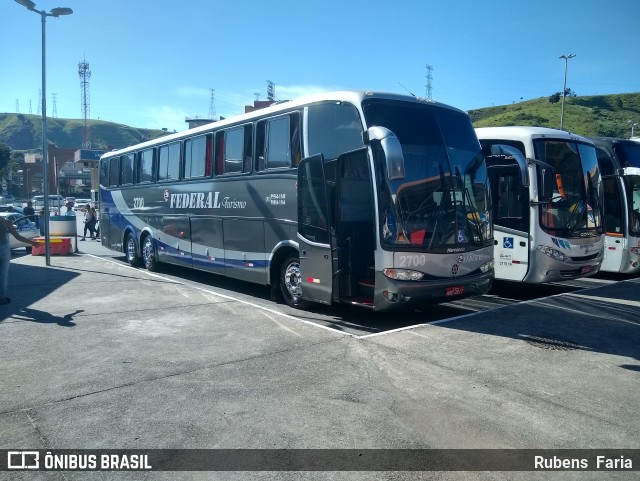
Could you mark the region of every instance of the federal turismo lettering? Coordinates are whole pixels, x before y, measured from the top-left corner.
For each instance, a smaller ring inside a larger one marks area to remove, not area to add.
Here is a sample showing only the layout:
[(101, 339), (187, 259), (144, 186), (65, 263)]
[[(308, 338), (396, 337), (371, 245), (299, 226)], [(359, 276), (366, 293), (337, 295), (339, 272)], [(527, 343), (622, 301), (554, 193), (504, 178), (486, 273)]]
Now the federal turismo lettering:
[(217, 209), (221, 208), (234, 209), (242, 209), (246, 208), (246, 201), (242, 201), (227, 196), (222, 198), (219, 192), (191, 192), (193, 193), (170, 194), (169, 200), (170, 202), (170, 208), (183, 209), (197, 209), (212, 208)]

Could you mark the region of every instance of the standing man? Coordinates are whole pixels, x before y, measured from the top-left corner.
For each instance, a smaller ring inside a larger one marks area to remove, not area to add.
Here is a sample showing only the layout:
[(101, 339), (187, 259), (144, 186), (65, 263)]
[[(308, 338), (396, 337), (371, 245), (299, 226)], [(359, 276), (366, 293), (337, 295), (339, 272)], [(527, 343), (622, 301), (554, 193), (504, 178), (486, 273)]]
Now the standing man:
[(33, 246), (35, 242), (20, 235), (11, 221), (3, 217), (0, 220), (0, 305), (7, 304), (12, 300), (7, 295), (9, 271), (11, 255), (10, 242), (9, 234), (13, 235), (18, 240)]
[(35, 210), (33, 207), (32, 200), (28, 200), (26, 208), (25, 206), (23, 210), (23, 215), (24, 215), (31, 221), (36, 223), (36, 227), (38, 225), (37, 219), (35, 215)]

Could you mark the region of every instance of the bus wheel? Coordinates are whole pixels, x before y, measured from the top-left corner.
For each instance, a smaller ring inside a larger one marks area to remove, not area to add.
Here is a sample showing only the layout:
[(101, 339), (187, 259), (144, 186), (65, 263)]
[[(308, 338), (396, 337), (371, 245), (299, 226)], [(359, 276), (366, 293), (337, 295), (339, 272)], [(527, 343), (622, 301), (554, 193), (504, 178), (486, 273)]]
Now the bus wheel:
[(142, 257), (144, 265), (148, 271), (154, 272), (158, 270), (158, 265), (159, 263), (157, 259), (154, 241), (151, 235), (147, 235), (144, 239), (142, 249)]
[(133, 235), (128, 234), (125, 241), (126, 251), (126, 257), (128, 262), (132, 267), (136, 267), (140, 265), (140, 260), (141, 260), (136, 251), (136, 245), (135, 240)]
[(282, 264), (280, 274), (280, 288), (285, 301), (289, 306), (300, 309), (304, 309), (309, 306), (309, 302), (302, 299), (301, 271), (299, 257), (294, 254), (290, 254)]

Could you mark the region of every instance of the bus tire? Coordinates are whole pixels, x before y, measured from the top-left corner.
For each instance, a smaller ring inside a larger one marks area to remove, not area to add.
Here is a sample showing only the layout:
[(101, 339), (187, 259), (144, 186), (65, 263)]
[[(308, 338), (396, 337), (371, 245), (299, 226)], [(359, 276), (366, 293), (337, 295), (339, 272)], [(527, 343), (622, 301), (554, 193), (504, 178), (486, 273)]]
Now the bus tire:
[(141, 259), (137, 252), (135, 239), (133, 235), (129, 233), (126, 235), (125, 242), (125, 251), (127, 262), (133, 267), (138, 267), (141, 263)]
[(156, 272), (159, 267), (159, 263), (157, 259), (155, 244), (153, 239), (151, 235), (147, 235), (142, 242), (142, 258), (144, 265), (148, 271), (152, 272)]
[(289, 254), (281, 265), (279, 282), (282, 295), (287, 305), (299, 309), (304, 309), (308, 307), (310, 303), (301, 297), (302, 284), (300, 262), (297, 254)]

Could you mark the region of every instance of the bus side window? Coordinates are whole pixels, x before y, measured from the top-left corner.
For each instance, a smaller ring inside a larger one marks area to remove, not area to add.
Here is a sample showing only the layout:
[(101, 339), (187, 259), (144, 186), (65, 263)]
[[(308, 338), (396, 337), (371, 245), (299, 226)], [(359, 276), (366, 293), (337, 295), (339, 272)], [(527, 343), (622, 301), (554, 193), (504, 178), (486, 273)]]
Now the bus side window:
[(153, 148), (138, 152), (137, 180), (136, 178), (137, 183), (146, 183), (153, 182), (154, 149)]
[(162, 146), (159, 148), (158, 171), (158, 181), (178, 180), (180, 172), (180, 142), (176, 142), (171, 144)]
[(114, 186), (118, 186), (120, 181), (119, 177), (120, 173), (119, 163), (120, 157), (116, 156), (109, 159), (109, 186), (113, 187)]
[(108, 167), (109, 161), (108, 159), (101, 159), (100, 162), (100, 169), (99, 178), (100, 186), (105, 187), (109, 186), (109, 177), (108, 175), (109, 171)]
[(133, 176), (134, 170), (134, 154), (127, 154), (122, 156), (120, 165), (121, 169), (121, 185), (128, 185), (133, 184), (134, 180)]
[(256, 124), (256, 171), (260, 172), (265, 170), (265, 139), (266, 121), (261, 121)]
[(244, 149), (245, 145), (244, 138), (244, 127), (240, 127), (225, 131), (224, 150), (224, 161), (223, 165), (224, 169), (223, 173), (240, 173), (243, 171), (244, 161)]
[(291, 167), (291, 154), (290, 143), (291, 139), (290, 120), (289, 115), (266, 121), (265, 142), (265, 161), (267, 169)]
[(243, 172), (251, 172), (252, 168), (252, 158), (253, 130), (252, 132), (253, 126), (252, 124), (244, 125), (244, 161)]
[(220, 131), (216, 133), (216, 146), (217, 146), (215, 159), (216, 159), (215, 175), (222, 175), (224, 172), (224, 131)]
[(293, 164), (297, 167), (300, 162), (302, 157), (301, 140), (301, 134), (300, 115), (296, 112), (291, 115), (290, 127), (291, 131), (291, 157)]
[(202, 136), (191, 139), (185, 140), (184, 165), (184, 171), (183, 178), (198, 178), (206, 175), (207, 149), (207, 136)]
[(206, 143), (205, 166), (205, 176), (210, 177), (213, 172), (213, 135), (209, 134), (207, 137)]

